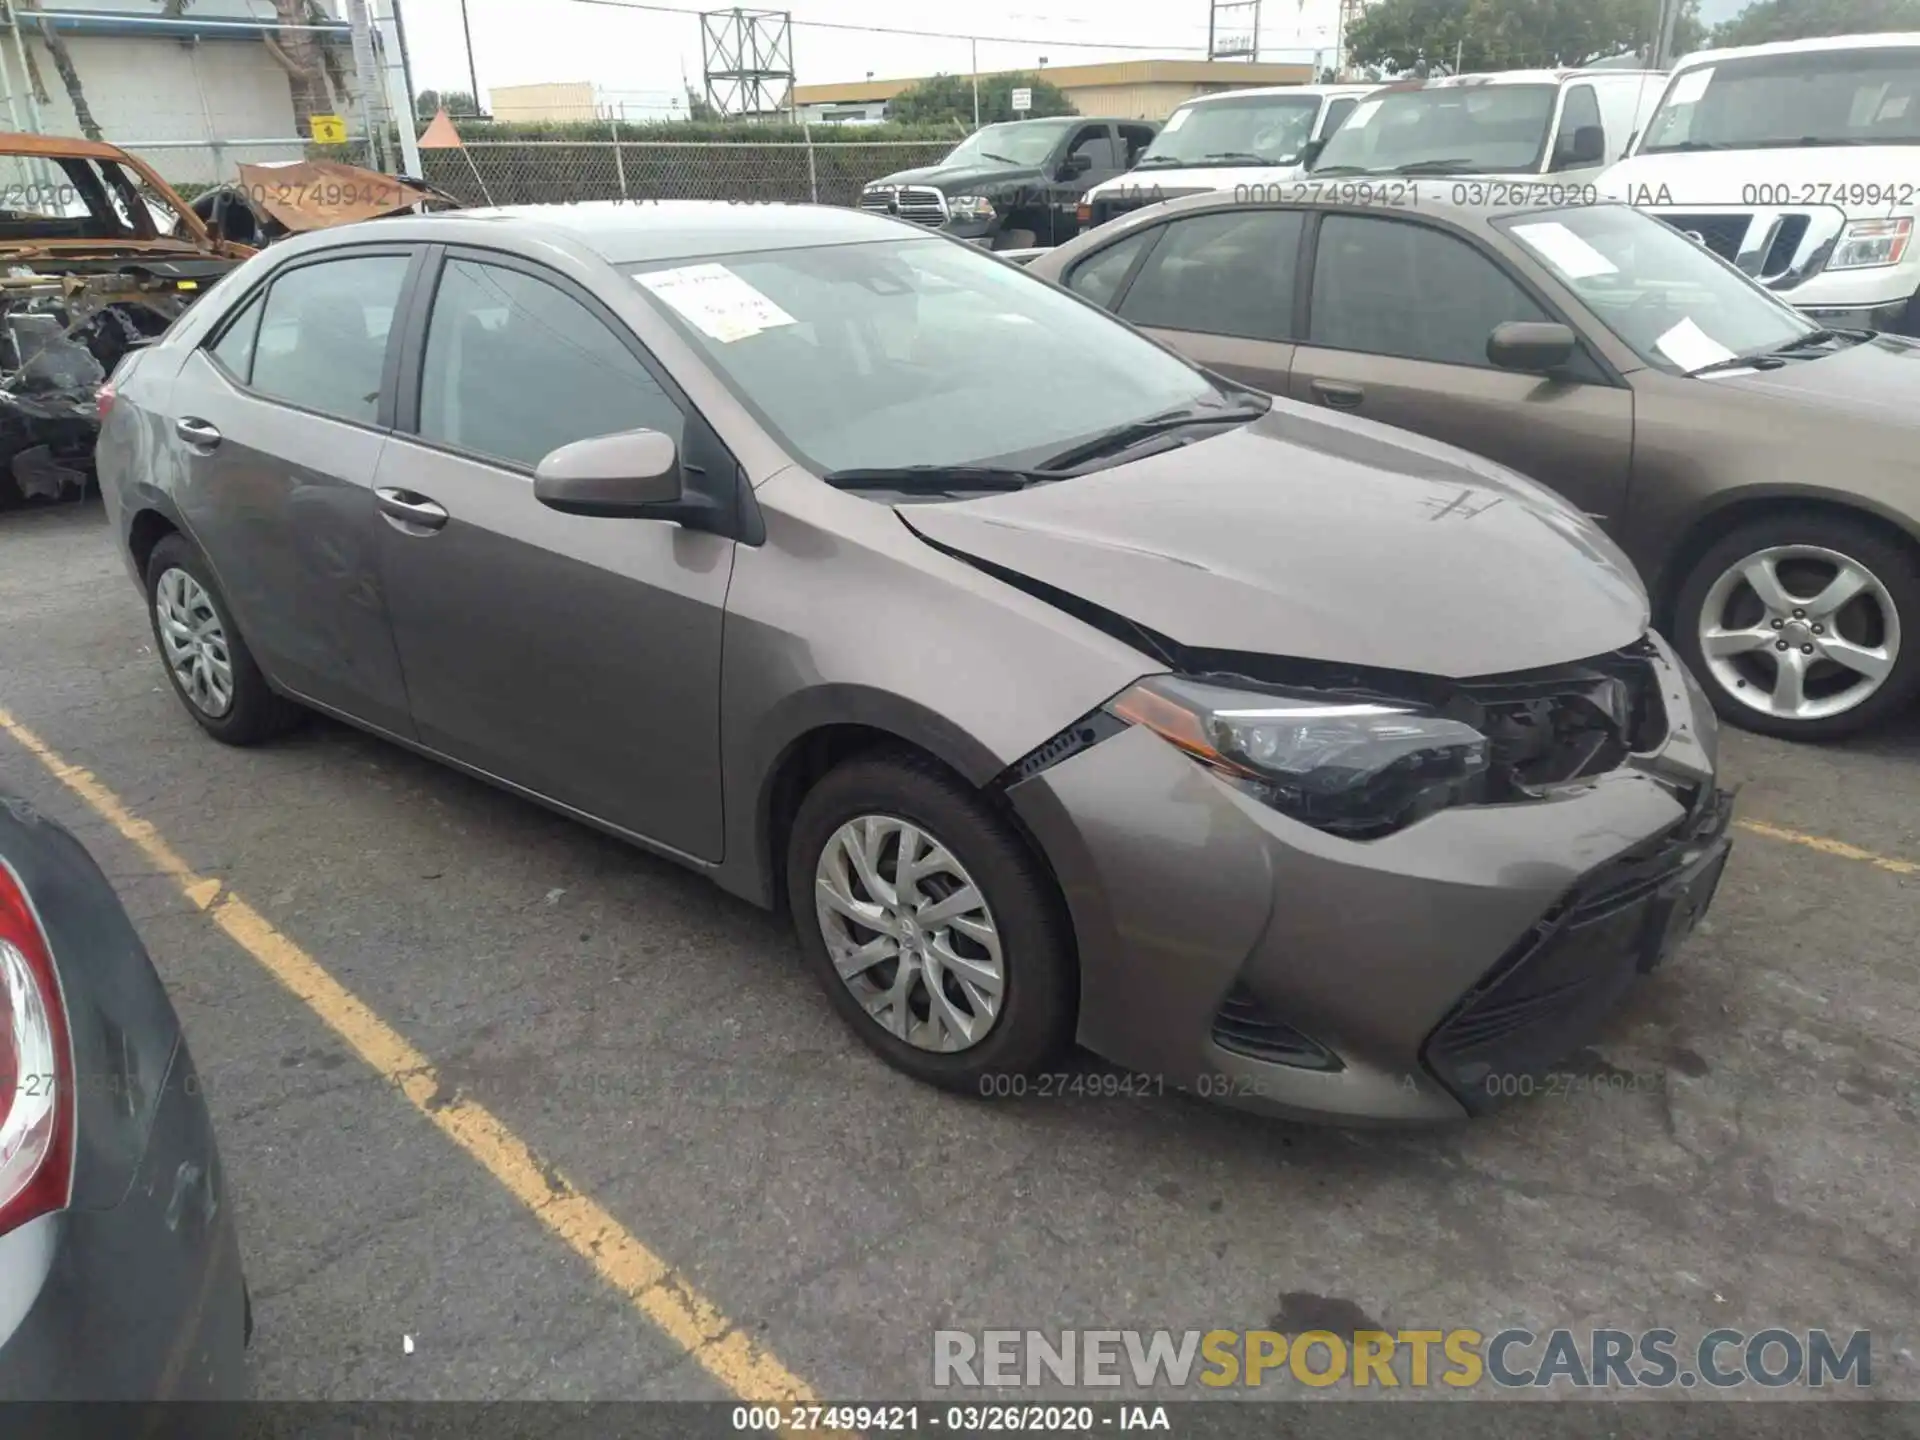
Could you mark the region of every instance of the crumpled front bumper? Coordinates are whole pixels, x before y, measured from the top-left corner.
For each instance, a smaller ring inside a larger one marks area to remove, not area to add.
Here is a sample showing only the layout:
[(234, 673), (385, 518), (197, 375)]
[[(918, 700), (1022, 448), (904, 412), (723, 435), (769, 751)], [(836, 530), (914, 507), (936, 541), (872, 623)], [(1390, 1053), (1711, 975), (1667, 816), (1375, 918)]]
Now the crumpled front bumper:
[[(1651, 662), (1669, 719), (1660, 747), (1585, 785), (1533, 803), (1445, 810), (1382, 840), (1350, 842), (1293, 821), (1229, 786), (1144, 728), (1127, 729), (1009, 788), (1007, 796), (1054, 866), (1075, 925), (1082, 977), (1079, 1040), (1114, 1063), (1208, 1097), (1274, 1114), (1351, 1121), (1426, 1122), (1457, 1119), (1483, 1108), (1486, 1096), (1519, 1091), (1518, 1072), (1553, 1064), (1584, 1042), (1647, 958), (1647, 926), (1683, 928), (1668, 904), (1657, 922), (1645, 908), (1639, 931), (1623, 920), (1598, 945), (1541, 938), (1615, 878), (1613, 868), (1649, 860), (1656, 885), (1633, 903), (1705, 902), (1696, 883), (1674, 900), (1675, 876), (1724, 855), (1726, 812), (1714, 783), (1717, 724), (1703, 693), (1663, 642)], [(1290, 1033), (1338, 1057), (1332, 1069), (1255, 1057), (1284, 1051)], [(1543, 982), (1521, 996), (1540, 1003), (1489, 1013), (1517, 994), (1515, 977)], [(1249, 1032), (1274, 1043), (1246, 1045)]]

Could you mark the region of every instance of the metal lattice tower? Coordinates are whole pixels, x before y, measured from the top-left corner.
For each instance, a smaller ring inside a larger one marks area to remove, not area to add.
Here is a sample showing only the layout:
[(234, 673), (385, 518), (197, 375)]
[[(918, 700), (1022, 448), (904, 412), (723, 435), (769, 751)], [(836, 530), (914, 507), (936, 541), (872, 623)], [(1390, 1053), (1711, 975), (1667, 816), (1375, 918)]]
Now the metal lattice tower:
[(1373, 0), (1340, 0), (1340, 4), (1335, 49), (1335, 71), (1343, 75), (1346, 68), (1347, 38), (1352, 27), (1364, 14)]
[(773, 116), (788, 110), (794, 81), (790, 11), (732, 9), (701, 13), (704, 81), (707, 101), (722, 116)]
[(1260, 0), (1210, 0), (1208, 60), (1257, 60), (1259, 41)]

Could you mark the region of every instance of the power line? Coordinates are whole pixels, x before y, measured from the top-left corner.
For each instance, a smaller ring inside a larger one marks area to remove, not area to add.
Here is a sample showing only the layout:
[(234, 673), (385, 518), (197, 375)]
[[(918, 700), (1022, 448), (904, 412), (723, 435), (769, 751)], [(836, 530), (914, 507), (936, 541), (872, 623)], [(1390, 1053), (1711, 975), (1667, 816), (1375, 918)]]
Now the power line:
[[(876, 25), (792, 18), (792, 26), (837, 31), (970, 41), (981, 43), (1166, 53), (1170, 50), (1206, 54), (1206, 47), (1197, 45), (1148, 45), (1048, 38), (973, 35), (957, 32), (941, 32)], [(632, 0), (569, 0), (573, 3), (648, 12), (698, 17), (705, 12), (701, 9)]]

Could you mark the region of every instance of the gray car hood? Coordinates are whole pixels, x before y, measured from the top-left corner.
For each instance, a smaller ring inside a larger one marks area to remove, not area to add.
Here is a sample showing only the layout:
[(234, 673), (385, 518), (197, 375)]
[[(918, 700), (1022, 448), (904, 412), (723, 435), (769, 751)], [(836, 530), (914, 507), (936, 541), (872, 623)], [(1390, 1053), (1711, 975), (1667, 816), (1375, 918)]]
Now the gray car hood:
[(1491, 675), (1593, 657), (1635, 642), (1648, 628), (1647, 597), (1629, 562), (1592, 523), (1539, 486), (1476, 456), (1383, 426), (1279, 400), (1260, 421), (1168, 452), (1064, 481), (975, 500), (896, 507), (911, 530), (944, 548), (1041, 582), (1189, 646), (1331, 661), (1459, 678)]

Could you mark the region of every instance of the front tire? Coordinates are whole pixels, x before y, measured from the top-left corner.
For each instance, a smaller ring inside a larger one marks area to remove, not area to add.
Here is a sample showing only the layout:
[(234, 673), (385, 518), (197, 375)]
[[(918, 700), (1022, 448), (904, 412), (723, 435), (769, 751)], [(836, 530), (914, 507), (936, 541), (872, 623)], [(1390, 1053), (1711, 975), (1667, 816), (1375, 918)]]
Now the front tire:
[(803, 952), (836, 1010), (861, 1039), (897, 1069), (938, 1087), (974, 1094), (990, 1094), (996, 1076), (1033, 1074), (1072, 1038), (1077, 975), (1067, 926), (1045, 867), (975, 791), (928, 759), (891, 754), (856, 758), (831, 771), (805, 796), (793, 826), (787, 857), (788, 899)]
[(1677, 599), (1673, 639), (1724, 720), (1759, 733), (1793, 740), (1831, 740), (1869, 729), (1909, 706), (1920, 691), (1920, 568), (1912, 551), (1863, 520), (1830, 513), (1785, 511), (1741, 526), (1713, 545), (1688, 574)]
[(250, 745), (275, 737), (298, 724), (304, 712), (269, 687), (240, 634), (204, 558), (182, 535), (165, 536), (153, 549), (146, 574), (149, 615), (158, 653), (175, 692), (191, 716), (209, 734), (228, 745)]
[(997, 251), (1034, 248), (1038, 244), (1036, 232), (1025, 228), (1003, 230), (993, 238), (991, 249)]

